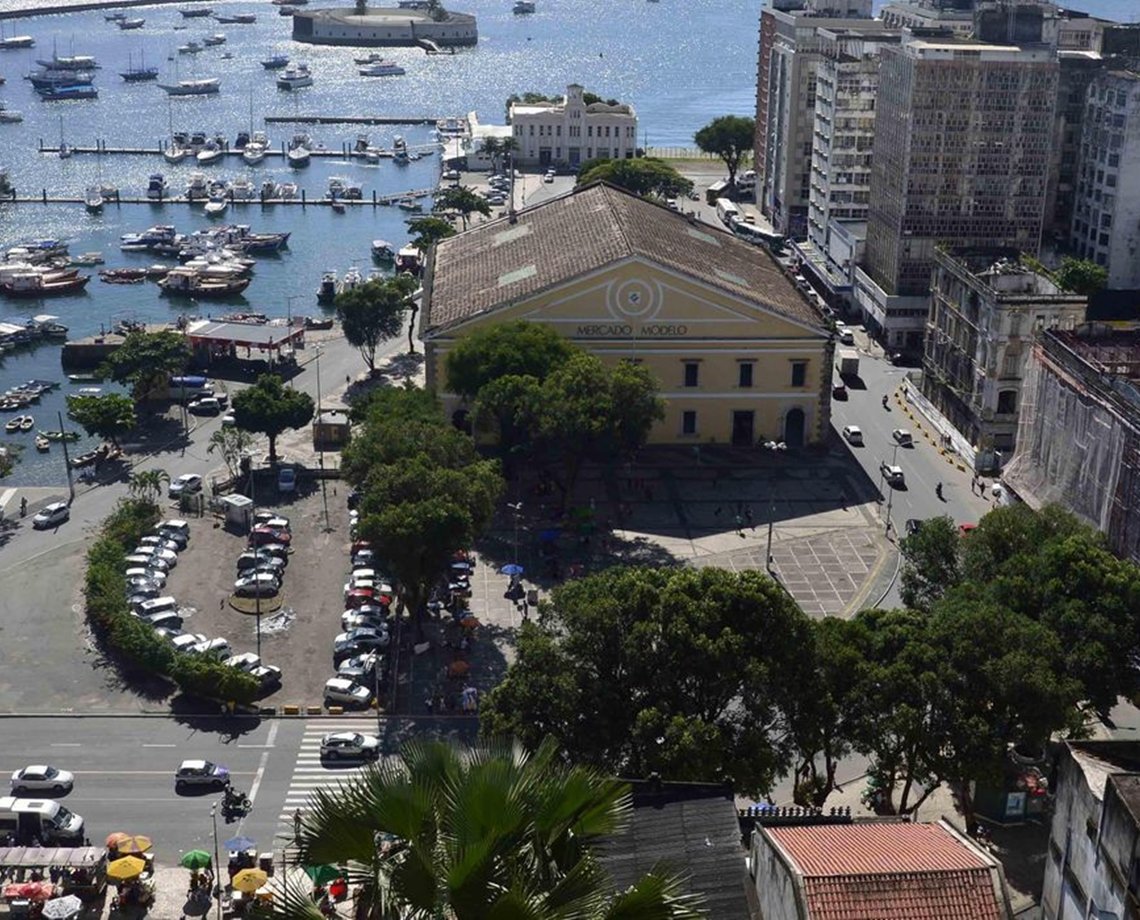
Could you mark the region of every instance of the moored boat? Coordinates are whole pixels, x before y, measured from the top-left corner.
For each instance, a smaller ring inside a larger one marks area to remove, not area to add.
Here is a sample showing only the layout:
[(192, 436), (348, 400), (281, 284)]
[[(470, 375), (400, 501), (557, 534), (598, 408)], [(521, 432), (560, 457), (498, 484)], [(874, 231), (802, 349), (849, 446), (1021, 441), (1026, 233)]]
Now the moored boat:
[(104, 200), (99, 186), (89, 186), (85, 192), (85, 206), (87, 211), (91, 213), (99, 213), (103, 210), (104, 204)]
[(341, 284), (335, 271), (326, 271), (322, 276), (320, 283), (317, 290), (317, 300), (318, 304), (327, 305), (331, 304), (335, 301), (336, 295), (341, 291)]
[(82, 291), (91, 277), (77, 274), (69, 277), (51, 278), (38, 271), (27, 271), (12, 274), (0, 281), (0, 293), (10, 297), (36, 297), (74, 293)]
[(198, 298), (207, 298), (211, 297), (222, 298), (239, 295), (250, 285), (250, 279), (246, 277), (229, 276), (219, 277), (207, 277), (197, 270), (186, 267), (179, 267), (171, 270), (166, 277), (158, 282), (164, 293), (177, 296), (188, 296)]
[(381, 239), (372, 240), (371, 249), (372, 257), (378, 261), (383, 262), (393, 262), (395, 258), (395, 253), (390, 243)]
[(292, 90), (313, 85), (313, 79), (307, 64), (303, 63), (289, 64), (277, 77), (277, 88), (284, 90)]
[(212, 95), (220, 93), (220, 80), (216, 78), (205, 78), (201, 79), (190, 79), (180, 80), (174, 84), (158, 84), (169, 96), (189, 96)]
[(265, 59), (260, 62), (262, 67), (268, 70), (284, 69), (291, 62), (287, 55), (277, 54)]

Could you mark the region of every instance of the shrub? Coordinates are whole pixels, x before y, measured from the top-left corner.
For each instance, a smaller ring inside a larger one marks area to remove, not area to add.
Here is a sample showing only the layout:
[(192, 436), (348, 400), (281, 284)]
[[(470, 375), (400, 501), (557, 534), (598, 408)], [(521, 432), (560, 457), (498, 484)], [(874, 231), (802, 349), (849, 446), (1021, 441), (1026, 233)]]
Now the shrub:
[(255, 678), (213, 659), (178, 653), (147, 624), (131, 615), (126, 596), (125, 556), (158, 521), (161, 509), (155, 503), (142, 499), (122, 500), (104, 523), (101, 534), (88, 550), (85, 586), (87, 617), (93, 628), (122, 659), (133, 666), (171, 679), (187, 694), (242, 703), (254, 701), (260, 688)]

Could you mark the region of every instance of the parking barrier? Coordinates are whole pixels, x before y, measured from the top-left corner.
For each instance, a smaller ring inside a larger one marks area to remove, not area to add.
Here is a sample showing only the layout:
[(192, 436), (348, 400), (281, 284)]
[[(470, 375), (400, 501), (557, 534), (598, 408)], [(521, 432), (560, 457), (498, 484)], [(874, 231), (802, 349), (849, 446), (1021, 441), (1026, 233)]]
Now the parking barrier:
[(344, 707), (336, 705), (332, 705), (328, 707), (328, 711), (330, 715), (344, 715)]
[(323, 711), (322, 707), (318, 705), (316, 706), (310, 706), (312, 705), (306, 707), (306, 713), (309, 715), (321, 715)]
[(285, 715), (300, 715), (300, 706), (293, 704), (285, 704), (282, 708), (282, 713)]

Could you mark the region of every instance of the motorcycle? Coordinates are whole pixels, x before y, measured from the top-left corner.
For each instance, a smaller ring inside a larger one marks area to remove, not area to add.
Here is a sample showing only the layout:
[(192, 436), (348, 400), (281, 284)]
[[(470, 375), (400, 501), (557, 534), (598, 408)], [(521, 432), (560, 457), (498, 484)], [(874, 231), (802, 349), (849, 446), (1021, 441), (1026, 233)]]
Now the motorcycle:
[(252, 804), (247, 794), (234, 790), (232, 786), (226, 785), (221, 806), (221, 812), (227, 823), (246, 816), (252, 809)]

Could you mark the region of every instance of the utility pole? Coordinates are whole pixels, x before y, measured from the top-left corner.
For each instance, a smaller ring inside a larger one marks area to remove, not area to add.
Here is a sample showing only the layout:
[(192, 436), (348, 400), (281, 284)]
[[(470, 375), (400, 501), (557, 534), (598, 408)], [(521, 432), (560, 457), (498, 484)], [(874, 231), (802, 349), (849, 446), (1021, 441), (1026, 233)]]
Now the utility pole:
[(218, 833), (216, 816), (217, 808), (216, 802), (211, 806), (210, 815), (212, 820), (213, 832), (214, 860), (214, 877), (215, 881), (214, 892), (217, 909), (217, 920), (222, 920), (222, 907), (220, 873), (220, 861), (219, 854)]
[(69, 491), (69, 504), (75, 500), (75, 492), (72, 471), (68, 454), (66, 430), (64, 427), (62, 412), (57, 412), (61, 435), (61, 446), (62, 446)]
[(518, 565), (519, 535), (520, 517), (523, 506), (522, 501), (514, 503), (508, 503), (507, 506), (513, 512), (514, 522), (514, 545), (513, 562)]

